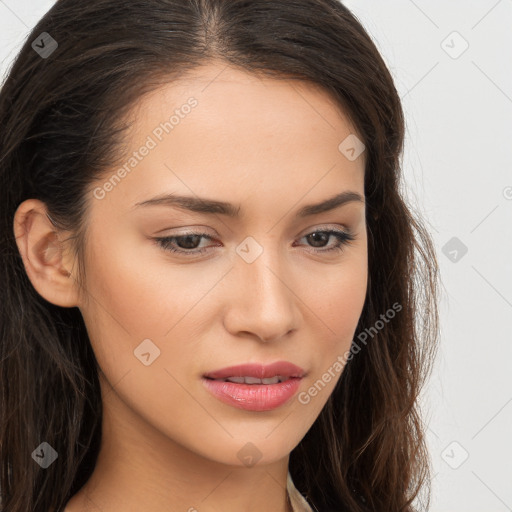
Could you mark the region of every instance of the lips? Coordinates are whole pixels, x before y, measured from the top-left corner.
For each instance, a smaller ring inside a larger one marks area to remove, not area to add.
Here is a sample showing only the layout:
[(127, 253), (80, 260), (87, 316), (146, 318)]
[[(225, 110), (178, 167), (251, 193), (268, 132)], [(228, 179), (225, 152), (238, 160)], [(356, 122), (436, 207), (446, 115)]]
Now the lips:
[(228, 405), (241, 409), (254, 412), (270, 411), (287, 404), (298, 391), (305, 372), (302, 368), (286, 361), (279, 361), (269, 365), (255, 364), (243, 364), (220, 369), (203, 375), (202, 381), (204, 386), (214, 397)]
[(250, 384), (275, 384), (289, 379), (294, 377), (299, 378), (304, 377), (305, 372), (302, 368), (287, 361), (278, 361), (269, 365), (253, 363), (243, 364), (224, 368), (203, 374), (203, 377), (214, 380), (228, 380), (232, 382)]

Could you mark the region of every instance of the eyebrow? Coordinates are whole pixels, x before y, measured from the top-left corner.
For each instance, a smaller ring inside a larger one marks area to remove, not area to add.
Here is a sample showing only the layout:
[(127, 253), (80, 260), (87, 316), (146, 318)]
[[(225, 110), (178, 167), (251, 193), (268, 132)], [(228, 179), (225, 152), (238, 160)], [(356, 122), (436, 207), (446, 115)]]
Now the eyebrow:
[[(165, 194), (135, 204), (133, 208), (160, 205), (169, 206), (204, 214), (219, 214), (234, 218), (239, 218), (240, 210), (240, 206), (237, 207), (231, 203), (203, 198), (188, 196), (184, 196), (173, 194)], [(330, 211), (351, 202), (360, 202), (364, 204), (364, 199), (359, 193), (351, 191), (345, 191), (319, 203), (306, 205), (298, 210), (296, 217), (301, 218), (318, 214)]]

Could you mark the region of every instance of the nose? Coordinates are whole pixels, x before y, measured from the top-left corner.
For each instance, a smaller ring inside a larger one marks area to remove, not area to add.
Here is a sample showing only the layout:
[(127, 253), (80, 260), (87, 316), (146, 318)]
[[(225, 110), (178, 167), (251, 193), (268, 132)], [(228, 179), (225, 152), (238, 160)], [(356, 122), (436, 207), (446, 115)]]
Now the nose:
[(285, 262), (280, 261), (275, 252), (265, 249), (255, 261), (248, 263), (242, 258), (237, 257), (234, 264), (235, 268), (230, 272), (229, 281), (228, 304), (224, 321), (225, 328), (235, 336), (253, 336), (264, 342), (278, 340), (297, 328), (300, 320), (299, 300), (293, 289), (291, 273)]

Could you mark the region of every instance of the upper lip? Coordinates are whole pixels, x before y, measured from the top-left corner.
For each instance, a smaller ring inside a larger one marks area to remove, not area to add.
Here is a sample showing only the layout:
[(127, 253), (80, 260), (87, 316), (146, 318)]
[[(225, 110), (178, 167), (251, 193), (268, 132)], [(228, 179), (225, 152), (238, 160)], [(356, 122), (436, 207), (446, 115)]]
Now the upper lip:
[(268, 365), (253, 363), (242, 364), (224, 368), (204, 374), (204, 377), (215, 379), (222, 379), (230, 377), (253, 377), (261, 379), (266, 378), (271, 378), (279, 375), (280, 376), (291, 378), (292, 377), (297, 377), (301, 378), (305, 375), (305, 371), (300, 367), (287, 361), (278, 361)]

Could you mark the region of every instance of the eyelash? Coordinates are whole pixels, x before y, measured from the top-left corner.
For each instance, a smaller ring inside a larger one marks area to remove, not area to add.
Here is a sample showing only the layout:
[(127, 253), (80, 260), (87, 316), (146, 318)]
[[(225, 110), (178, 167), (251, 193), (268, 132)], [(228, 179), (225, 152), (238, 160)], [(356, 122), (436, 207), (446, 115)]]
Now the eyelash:
[[(154, 238), (154, 239), (160, 247), (167, 251), (184, 255), (192, 255), (201, 254), (208, 251), (209, 247), (188, 250), (175, 248), (170, 244), (174, 240), (178, 240), (192, 236), (197, 236), (211, 240), (214, 238), (206, 233), (200, 232), (189, 232), (182, 235), (170, 237)], [(315, 234), (325, 234), (334, 236), (338, 239), (338, 244), (328, 249), (313, 249), (313, 252), (320, 253), (340, 252), (344, 250), (344, 246), (349, 245), (356, 237), (349, 232), (338, 230), (317, 230), (306, 234), (302, 238)]]

